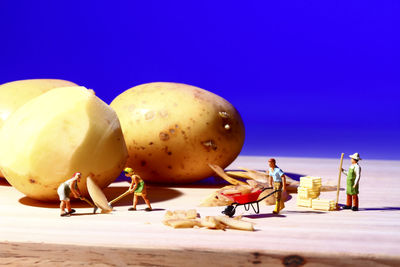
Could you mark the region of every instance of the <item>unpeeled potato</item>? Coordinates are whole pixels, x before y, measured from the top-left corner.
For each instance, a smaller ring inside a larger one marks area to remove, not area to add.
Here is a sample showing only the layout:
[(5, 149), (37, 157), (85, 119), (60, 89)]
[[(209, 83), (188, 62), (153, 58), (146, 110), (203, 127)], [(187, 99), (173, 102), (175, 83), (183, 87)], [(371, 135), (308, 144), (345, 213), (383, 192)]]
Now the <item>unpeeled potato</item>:
[(217, 164), (223, 168), (229, 165), (239, 154), (243, 145), (245, 134), (243, 122), (237, 110), (226, 100), (208, 91), (192, 86), (184, 84), (161, 82), (156, 82), (137, 86), (125, 91), (112, 101), (111, 106), (118, 115), (128, 149), (129, 155), (127, 166), (131, 167), (145, 180), (160, 183), (190, 183), (211, 176), (214, 172), (208, 167), (208, 163)]
[[(7, 118), (20, 107), (30, 100), (52, 89), (60, 87), (65, 87), (76, 86), (76, 84), (68, 81), (56, 79), (31, 79), (29, 80), (22, 80), (10, 82), (0, 85), (0, 129)], [(0, 171), (0, 177), (3, 177), (2, 173)]]

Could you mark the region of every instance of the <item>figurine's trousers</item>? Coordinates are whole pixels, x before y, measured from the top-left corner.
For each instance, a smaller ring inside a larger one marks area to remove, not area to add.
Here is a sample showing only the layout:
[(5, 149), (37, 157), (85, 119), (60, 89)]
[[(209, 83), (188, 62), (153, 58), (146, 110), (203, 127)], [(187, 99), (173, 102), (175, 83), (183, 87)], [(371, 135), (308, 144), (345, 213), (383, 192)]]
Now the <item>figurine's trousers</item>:
[[(353, 195), (348, 195), (347, 193), (347, 201), (346, 205), (352, 207), (350, 206), (358, 207), (359, 205), (359, 201), (358, 196), (357, 194)], [(352, 205), (353, 204), (355, 205)]]
[[(282, 190), (282, 182), (274, 182), (274, 190)], [(275, 192), (275, 195), (274, 193), (277, 202), (280, 202), (281, 200), (281, 191), (277, 191), (279, 192)]]
[(284, 204), (281, 197), (282, 183), (283, 182), (274, 182), (274, 190), (280, 190), (277, 192), (275, 192), (276, 204), (275, 208), (274, 213), (280, 213), (278, 212), (284, 208)]

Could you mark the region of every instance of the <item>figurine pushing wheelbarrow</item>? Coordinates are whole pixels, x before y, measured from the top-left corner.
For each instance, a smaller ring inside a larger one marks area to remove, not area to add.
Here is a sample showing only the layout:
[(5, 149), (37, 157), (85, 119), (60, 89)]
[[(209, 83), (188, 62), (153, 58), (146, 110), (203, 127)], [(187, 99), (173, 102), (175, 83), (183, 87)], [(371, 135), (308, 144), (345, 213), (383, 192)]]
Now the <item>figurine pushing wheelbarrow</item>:
[(234, 186), (234, 188), (225, 189), (224, 191), (219, 194), (233, 202), (233, 203), (226, 207), (222, 213), (230, 217), (234, 215), (237, 207), (243, 205), (247, 212), (252, 206), (254, 212), (257, 214), (259, 213), (259, 202), (275, 194), (281, 193), (283, 187), (277, 187), (271, 192), (259, 199), (261, 193), (267, 190), (274, 189), (274, 187), (268, 187), (267, 183), (249, 179), (244, 182), (230, 177), (224, 172), (222, 168), (218, 166), (213, 164), (209, 164), (209, 167), (218, 175)]

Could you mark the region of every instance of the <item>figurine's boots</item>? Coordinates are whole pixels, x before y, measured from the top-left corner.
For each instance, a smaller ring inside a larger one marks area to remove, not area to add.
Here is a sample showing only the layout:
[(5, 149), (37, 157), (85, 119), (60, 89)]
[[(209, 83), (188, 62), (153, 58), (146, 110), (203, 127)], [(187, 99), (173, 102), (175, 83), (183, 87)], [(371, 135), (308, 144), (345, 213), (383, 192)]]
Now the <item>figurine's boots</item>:
[(274, 214), (278, 214), (280, 210), (280, 205), (281, 207), (280, 202), (281, 201), (276, 201), (275, 209), (273, 211)]
[(280, 210), (284, 209), (285, 207), (284, 201), (281, 199), (280, 204)]

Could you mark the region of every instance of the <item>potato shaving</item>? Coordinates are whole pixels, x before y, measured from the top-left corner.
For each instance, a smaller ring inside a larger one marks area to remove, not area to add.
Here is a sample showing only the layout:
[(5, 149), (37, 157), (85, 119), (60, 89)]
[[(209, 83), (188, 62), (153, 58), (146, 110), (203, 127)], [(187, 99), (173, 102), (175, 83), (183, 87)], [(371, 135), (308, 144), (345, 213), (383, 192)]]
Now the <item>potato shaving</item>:
[(220, 221), (216, 220), (216, 218), (212, 216), (206, 216), (205, 218), (201, 219), (201, 226), (210, 229), (219, 229), (224, 230), (227, 228), (226, 225), (222, 224)]
[(219, 230), (232, 229), (250, 231), (254, 231), (254, 224), (250, 222), (242, 220), (242, 216), (238, 216), (234, 218), (230, 218), (223, 216), (207, 216), (203, 218), (198, 218), (198, 214), (196, 210), (192, 209), (185, 211), (186, 210), (167, 211), (164, 217), (163, 223), (168, 226), (175, 228), (203, 228)]
[(195, 209), (191, 209), (189, 210), (180, 210), (170, 211), (168, 210), (165, 215), (165, 220), (176, 219), (196, 219), (198, 216), (197, 212)]
[(254, 224), (250, 222), (244, 221), (240, 219), (225, 217), (227, 216), (218, 216), (214, 218), (227, 226), (232, 229), (242, 230), (249, 231), (254, 231)]
[(168, 226), (175, 228), (192, 228), (195, 226), (199, 226), (199, 221), (198, 221), (195, 219), (185, 219), (181, 218), (183, 219), (172, 219), (164, 220), (163, 223)]

